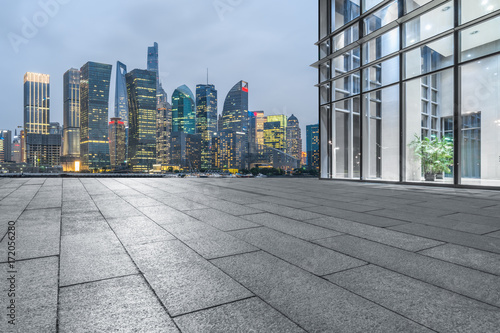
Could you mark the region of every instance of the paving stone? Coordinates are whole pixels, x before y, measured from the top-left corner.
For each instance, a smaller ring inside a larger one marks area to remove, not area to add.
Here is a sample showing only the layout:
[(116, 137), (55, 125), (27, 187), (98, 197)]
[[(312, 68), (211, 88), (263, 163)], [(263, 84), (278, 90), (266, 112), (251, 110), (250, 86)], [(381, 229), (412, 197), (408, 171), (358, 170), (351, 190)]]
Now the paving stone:
[(358, 237), (367, 239), (410, 251), (417, 251), (439, 245), (444, 243), (429, 239), (381, 228), (337, 218), (333, 217), (327, 217), (319, 219), (309, 220), (306, 222), (337, 231), (340, 233), (347, 233)]
[(449, 218), (455, 220), (473, 223), (476, 224), (482, 224), (490, 226), (497, 228), (500, 228), (500, 220), (498, 216), (494, 217), (490, 217), (478, 215), (463, 213), (455, 213), (453, 214), (441, 216), (446, 219), (448, 219)]
[(447, 244), (444, 245), (418, 252), (421, 254), (446, 261), (458, 264), (500, 276), (500, 255), (498, 254), (482, 251), (466, 247), (452, 244)]
[(219, 333), (234, 332), (260, 332), (264, 333), (297, 332), (306, 332), (274, 309), (256, 297), (250, 299), (244, 300), (189, 314), (177, 317), (174, 320), (183, 332), (189, 333), (208, 332)]
[(324, 275), (367, 264), (362, 261), (305, 241), (267, 228), (253, 228), (249, 229), (231, 232), (234, 236), (282, 259), (314, 274), (319, 275)]
[(161, 241), (172, 240), (176, 238), (157, 224), (145, 216), (132, 216), (128, 217), (115, 219), (108, 219), (107, 221), (120, 240), (124, 245), (126, 247), (133, 245), (143, 244)]
[(88, 283), (62, 288), (60, 292), (59, 331), (64, 332), (149, 332), (179, 332), (157, 298), (140, 275), (123, 277)]
[(261, 225), (305, 240), (311, 240), (335, 236), (340, 233), (331, 230), (309, 224), (295, 220), (268, 213), (261, 213), (263, 214), (245, 215), (243, 218)]
[(262, 201), (267, 202), (269, 202), (277, 204), (284, 206), (300, 209), (308, 207), (317, 207), (317, 205), (313, 203), (308, 203), (295, 200), (288, 199), (276, 197), (268, 195), (264, 196), (266, 197), (262, 197)]
[(492, 237), (478, 235), (452, 230), (411, 223), (394, 227), (391, 227), (391, 229), (423, 237), (425, 237), (441, 241), (469, 247), (500, 254), (500, 239)]
[(182, 223), (186, 222), (197, 221), (196, 219), (188, 215), (173, 208), (166, 206), (155, 206), (153, 207), (139, 207), (139, 210), (145, 215), (162, 226), (170, 224)]
[(158, 242), (130, 247), (130, 253), (159, 298), (172, 316), (176, 316), (238, 300), (250, 297), (252, 294), (221, 271), (179, 241)]
[(155, 206), (162, 205), (162, 203), (154, 199), (140, 195), (136, 196), (123, 198), (128, 202), (128, 203), (135, 207), (140, 207)]
[(115, 218), (119, 218), (127, 216), (140, 216), (143, 214), (139, 210), (131, 205), (120, 199), (119, 201), (114, 201), (110, 203), (96, 200), (96, 204), (103, 216), (107, 219)]
[(213, 263), (261, 298), (268, 304), (282, 313), (307, 331), (314, 332), (431, 332), (425, 328), (358, 296), (332, 284), (325, 280), (263, 252), (257, 252), (212, 260)]
[(92, 199), (83, 199), (85, 200), (71, 201), (64, 201), (63, 199), (62, 210), (62, 214), (65, 215), (71, 215), (76, 213), (93, 212), (99, 212), (99, 210)]
[(497, 232), (493, 232), (485, 235), (485, 236), (497, 238), (500, 238), (500, 231), (495, 231)]
[[(0, 265), (0, 275), (2, 292), (0, 295), (0, 300), (2, 308), (2, 317), (0, 321), (0, 332), (56, 332), (57, 312), (58, 298), (58, 257), (48, 257), (15, 262), (15, 295), (11, 298), (8, 294), (8, 289), (10, 289), (10, 278), (13, 273), (8, 273), (8, 266), (5, 264)], [(15, 299), (15, 326), (8, 324), (7, 309), (11, 299)]]
[(406, 223), (406, 222), (399, 220), (392, 219), (387, 217), (383, 217), (371, 215), (365, 213), (361, 213), (353, 212), (341, 209), (323, 206), (319, 206), (317, 207), (308, 207), (303, 209), (310, 211), (314, 211), (326, 215), (339, 218), (371, 225), (381, 227), (386, 227), (398, 225)]
[(237, 216), (250, 214), (254, 214), (261, 213), (261, 210), (230, 202), (226, 201), (214, 200), (206, 200), (206, 202), (202, 202), (202, 204), (208, 207), (216, 209), (227, 213), (233, 215)]
[(319, 218), (323, 216), (319, 214), (311, 212), (278, 205), (279, 204), (263, 203), (248, 205), (248, 207), (256, 208), (257, 209), (268, 212), (278, 215), (298, 220), (306, 220), (310, 219)]
[(356, 237), (346, 235), (315, 241), (320, 244), (326, 247), (351, 256), (415, 278), (426, 282), (495, 306), (500, 306), (500, 277), (475, 270), (403, 250), (398, 249)]
[(177, 238), (183, 242), (203, 257), (209, 259), (248, 252), (257, 250), (257, 248), (211, 226), (199, 221), (191, 221), (187, 222), (174, 224), (169, 224), (162, 226), (168, 231)]
[(67, 214), (62, 215), (62, 236), (73, 235), (85, 233), (95, 233), (111, 231), (106, 221), (100, 212), (96, 211), (91, 211), (89, 212)]
[(373, 265), (368, 265), (326, 277), (332, 282), (344, 288), (398, 313), (438, 332), (453, 332), (476, 333), (498, 332), (498, 324), (500, 320), (500, 312), (497, 308), (411, 278)]
[(60, 286), (64, 286), (116, 277), (133, 274), (137, 274), (137, 269), (112, 231), (88, 234), (82, 234), (63, 236), (61, 240), (60, 281)]
[(183, 211), (186, 210), (201, 209), (206, 208), (208, 207), (204, 205), (184, 198), (175, 197), (177, 198), (160, 199), (164, 204), (175, 209)]
[(189, 215), (211, 225), (216, 228), (223, 231), (228, 231), (249, 228), (256, 227), (260, 226), (242, 218), (235, 216), (213, 209), (199, 209), (197, 210), (190, 210), (185, 213)]

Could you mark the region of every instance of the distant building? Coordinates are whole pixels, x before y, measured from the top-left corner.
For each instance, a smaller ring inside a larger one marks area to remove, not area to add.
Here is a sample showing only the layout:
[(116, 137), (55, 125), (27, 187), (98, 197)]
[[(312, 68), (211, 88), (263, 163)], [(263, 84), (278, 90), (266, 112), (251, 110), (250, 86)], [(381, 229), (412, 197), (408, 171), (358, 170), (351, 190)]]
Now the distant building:
[(160, 91), (159, 67), (158, 45), (158, 43), (154, 42), (153, 46), (148, 47), (147, 62), (147, 70), (155, 73), (156, 81), (156, 90), (158, 94)]
[(306, 125), (306, 133), (307, 139), (306, 143), (307, 151), (307, 167), (314, 169), (319, 169), (319, 123), (314, 125)]
[(63, 157), (71, 160), (75, 160), (80, 158), (80, 72), (78, 69), (70, 68), (63, 76), (63, 142), (62, 155)]
[(128, 162), (131, 166), (132, 170), (136, 172), (142, 172), (152, 170), (153, 166), (156, 162), (156, 118), (157, 114), (156, 95), (156, 76), (154, 72), (145, 70), (136, 69), (126, 74), (128, 97), (129, 113)]
[(126, 157), (125, 130), (125, 123), (120, 119), (122, 118), (113, 117), (109, 123), (109, 142), (110, 160), (110, 164), (112, 169), (118, 169), (125, 166)]
[(61, 135), (62, 137), (62, 132), (63, 132), (62, 128), (59, 122), (50, 122), (49, 127), (49, 134)]
[(13, 161), (12, 156), (12, 132), (9, 130), (0, 130), (0, 161), (3, 162), (8, 162)]
[(178, 167), (184, 169), (193, 170), (201, 168), (201, 134), (192, 134), (181, 132), (173, 132), (171, 136), (171, 151), (170, 164)]
[(302, 157), (302, 144), (301, 131), (298, 119), (292, 114), (287, 121), (286, 135), (287, 145), (287, 153), (291, 155), (300, 160)]
[(98, 170), (106, 168), (110, 165), (109, 156), (108, 126), (108, 112), (109, 90), (112, 65), (93, 62), (87, 62), (80, 70), (81, 74), (80, 81), (80, 124), (81, 132), (80, 144), (81, 166), (83, 170)]
[(237, 132), (242, 132), (247, 133), (248, 129), (248, 94), (249, 90), (247, 81), (240, 81), (234, 85), (228, 93), (225, 100), (222, 113), (223, 121), (223, 130), (231, 130)]
[(12, 151), (12, 161), (17, 163), (21, 163), (22, 161), (22, 152), (21, 139), (20, 135), (16, 135), (13, 139), (11, 151)]
[(162, 100), (158, 106), (157, 110), (156, 125), (157, 123), (156, 132), (156, 163), (159, 164), (166, 165), (170, 164), (171, 137), (172, 129), (172, 109), (171, 104), (167, 102)]
[(127, 92), (126, 79), (127, 69), (126, 65), (117, 60), (116, 71), (115, 96), (115, 105), (114, 118), (120, 118), (126, 127), (128, 127), (128, 103)]
[(247, 134), (230, 130), (222, 130), (224, 131), (219, 131), (213, 140), (213, 160), (215, 168), (225, 170), (238, 170), (247, 167), (247, 153), (248, 149), (247, 144)]
[(195, 120), (196, 116), (195, 107), (195, 102), (192, 91), (184, 84), (176, 89), (172, 95), (172, 132), (183, 132), (189, 134), (195, 134), (196, 130), (196, 124)]
[(214, 85), (205, 85), (201, 84), (196, 86), (196, 133), (201, 135), (201, 168), (208, 169), (212, 167), (212, 139), (217, 130), (217, 91)]
[(301, 165), (305, 166), (306, 164), (307, 166), (307, 153), (304, 151), (302, 151), (301, 158)]
[(271, 116), (267, 116), (267, 120), (264, 126), (264, 145), (283, 151), (283, 152), (287, 152), (287, 140), (286, 136), (287, 130), (287, 119), (285, 115), (273, 115)]

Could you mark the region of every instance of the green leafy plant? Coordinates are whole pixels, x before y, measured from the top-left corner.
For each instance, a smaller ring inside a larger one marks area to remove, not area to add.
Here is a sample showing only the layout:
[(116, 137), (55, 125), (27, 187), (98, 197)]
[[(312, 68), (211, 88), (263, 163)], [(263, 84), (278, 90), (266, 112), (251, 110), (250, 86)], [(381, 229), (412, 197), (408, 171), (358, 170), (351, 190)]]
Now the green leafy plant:
[(450, 167), (453, 163), (453, 143), (451, 138), (427, 138), (429, 137), (422, 138), (415, 134), (415, 139), (408, 145), (414, 149), (415, 154), (421, 161), (422, 169), (425, 174), (429, 173), (436, 174), (445, 172), (447, 173), (451, 172)]

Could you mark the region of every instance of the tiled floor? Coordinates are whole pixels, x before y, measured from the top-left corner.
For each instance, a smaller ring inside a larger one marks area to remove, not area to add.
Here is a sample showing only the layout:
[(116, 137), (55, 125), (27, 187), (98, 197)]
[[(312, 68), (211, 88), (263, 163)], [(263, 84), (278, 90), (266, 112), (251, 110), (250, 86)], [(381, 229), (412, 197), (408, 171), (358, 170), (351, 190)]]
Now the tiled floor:
[[(51, 178), (0, 178), (0, 244), (2, 332), (360, 332), (498, 332), (500, 323), (500, 192), (493, 191), (321, 181), (314, 179), (272, 178), (262, 179)], [(9, 296), (8, 237), (8, 221), (15, 221), (15, 297)], [(15, 299), (16, 326), (7, 323), (10, 299)]]

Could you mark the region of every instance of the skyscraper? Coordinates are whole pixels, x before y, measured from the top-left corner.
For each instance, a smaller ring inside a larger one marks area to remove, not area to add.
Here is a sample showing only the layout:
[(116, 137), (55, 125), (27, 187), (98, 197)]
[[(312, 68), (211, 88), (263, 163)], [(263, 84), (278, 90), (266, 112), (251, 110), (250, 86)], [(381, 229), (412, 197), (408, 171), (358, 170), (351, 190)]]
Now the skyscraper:
[(128, 96), (129, 114), (129, 133), (128, 160), (133, 171), (138, 172), (142, 172), (150, 170), (156, 162), (156, 127), (157, 107), (156, 100), (156, 76), (154, 72), (145, 70), (136, 69), (126, 74), (126, 79)]
[(186, 85), (182, 85), (176, 89), (172, 95), (172, 132), (182, 132), (190, 134), (195, 134), (196, 129), (195, 122), (196, 115), (195, 110), (195, 103), (192, 92)]
[(147, 66), (147, 70), (150, 71), (154, 72), (156, 77), (156, 89), (158, 94), (160, 91), (159, 69), (158, 50), (158, 44), (154, 41), (154, 45), (150, 47), (148, 47)]
[(0, 161), (4, 162), (5, 161), (12, 161), (12, 132), (9, 130), (0, 130), (0, 139), (2, 142), (2, 147), (0, 153), (2, 156), (0, 157)]
[(110, 164), (112, 169), (118, 169), (124, 165), (126, 156), (125, 149), (126, 149), (125, 140), (125, 123), (120, 119), (122, 118), (113, 117), (109, 123), (109, 142), (110, 160)]
[(287, 121), (286, 135), (287, 145), (287, 153), (300, 160), (302, 157), (302, 144), (301, 131), (298, 119), (292, 114)]
[(80, 124), (81, 132), (80, 145), (81, 165), (83, 170), (97, 170), (105, 168), (109, 165), (108, 117), (109, 88), (111, 75), (112, 65), (93, 62), (87, 62), (80, 70), (81, 74), (80, 79)]
[(248, 167), (243, 163), (246, 163), (248, 149), (247, 144), (248, 142), (246, 138), (247, 134), (230, 130), (222, 130), (224, 131), (219, 131), (213, 140), (213, 151), (212, 149), (214, 167), (223, 170), (237, 170)]
[(21, 163), (22, 161), (22, 154), (21, 143), (21, 139), (20, 135), (15, 135), (12, 144), (12, 161), (17, 163)]
[(170, 104), (162, 99), (157, 108), (157, 114), (156, 121), (157, 125), (156, 130), (157, 130), (156, 137), (156, 164), (170, 164), (171, 137), (172, 129), (172, 108)]
[(223, 119), (223, 130), (231, 130), (237, 132), (242, 132), (247, 133), (248, 127), (248, 83), (244, 81), (238, 81), (228, 93), (225, 100), (222, 113)]
[(127, 89), (125, 76), (127, 73), (127, 69), (126, 65), (117, 60), (116, 76), (115, 97), (115, 109), (114, 116), (117, 118), (121, 118), (121, 121), (124, 123), (125, 127), (128, 127), (128, 110)]
[(267, 120), (264, 126), (264, 145), (278, 149), (283, 152), (287, 151), (286, 141), (287, 125), (287, 119), (285, 115), (273, 115), (267, 116)]
[(65, 72), (63, 79), (63, 117), (64, 121), (63, 126), (63, 156), (71, 158), (80, 158), (80, 70), (72, 68)]
[(319, 169), (319, 124), (315, 124), (313, 125), (306, 125), (306, 134), (307, 138), (306, 142), (307, 154), (307, 164), (309, 168), (314, 169)]
[(217, 131), (217, 91), (214, 85), (203, 85), (201, 84), (196, 86), (196, 106), (197, 110), (196, 115), (196, 133), (201, 134), (201, 168), (207, 169), (212, 167), (212, 140), (214, 135)]

